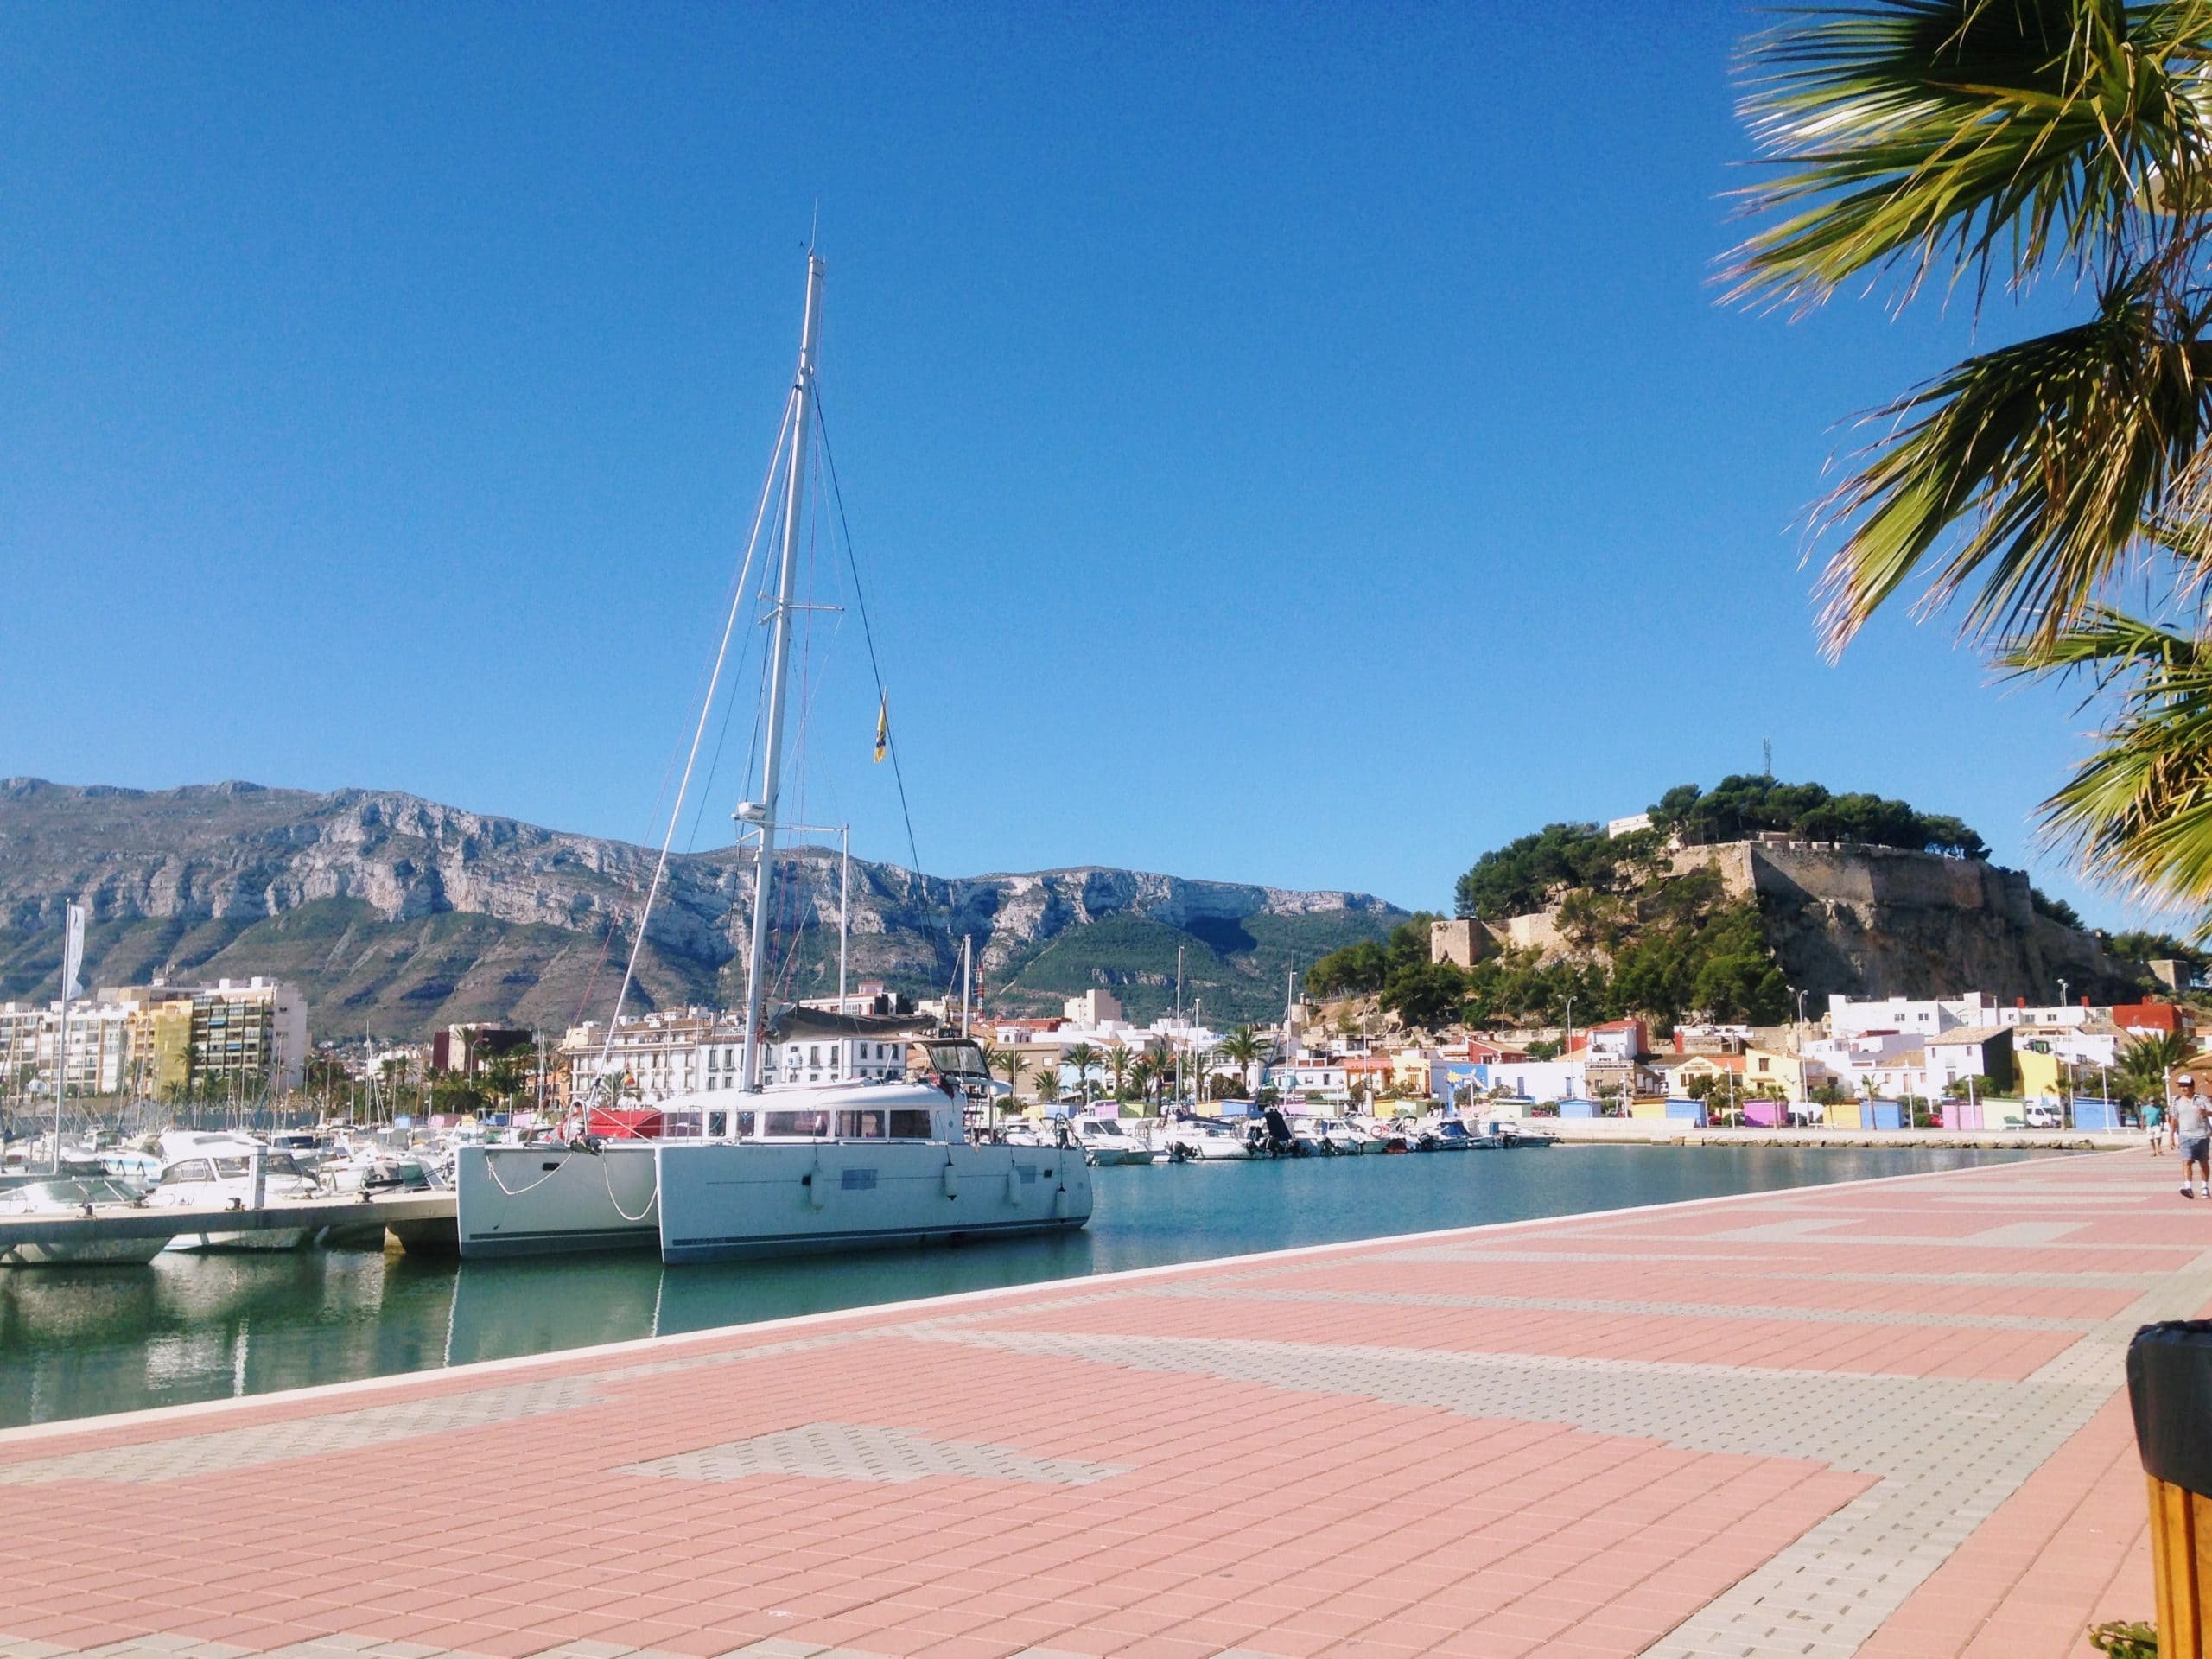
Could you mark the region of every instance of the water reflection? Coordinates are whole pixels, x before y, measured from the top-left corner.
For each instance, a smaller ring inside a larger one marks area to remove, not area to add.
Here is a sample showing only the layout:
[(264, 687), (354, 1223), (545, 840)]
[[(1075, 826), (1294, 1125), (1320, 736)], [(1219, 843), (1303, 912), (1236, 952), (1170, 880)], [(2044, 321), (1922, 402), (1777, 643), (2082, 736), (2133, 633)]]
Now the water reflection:
[(887, 1254), (664, 1268), (652, 1254), (465, 1264), (365, 1250), (165, 1255), (146, 1268), (0, 1269), (0, 1425), (46, 1421), (424, 1369), (1130, 1268), (1327, 1242), (2010, 1160), (2024, 1154), (1828, 1150), (1596, 1147), (1548, 1151), (1098, 1171), (1096, 1217), (1085, 1233)]

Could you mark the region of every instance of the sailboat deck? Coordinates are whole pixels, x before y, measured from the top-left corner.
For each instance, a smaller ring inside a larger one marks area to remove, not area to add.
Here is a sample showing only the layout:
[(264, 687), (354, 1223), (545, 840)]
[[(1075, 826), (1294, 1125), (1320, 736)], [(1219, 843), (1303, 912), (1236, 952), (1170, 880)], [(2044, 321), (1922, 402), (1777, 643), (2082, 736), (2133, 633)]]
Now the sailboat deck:
[(1010, 1658), (1018, 1654), (1303, 1659), (1580, 1659), (1635, 1655), (2074, 1656), (2091, 1618), (2148, 1615), (2143, 1489), (2120, 1387), (2124, 1344), (2138, 1323), (2212, 1305), (2212, 1205), (2179, 1200), (2174, 1164), (2136, 1151), (1453, 1231), (1026, 1287), (0, 1434), (0, 1656), (490, 1656)]

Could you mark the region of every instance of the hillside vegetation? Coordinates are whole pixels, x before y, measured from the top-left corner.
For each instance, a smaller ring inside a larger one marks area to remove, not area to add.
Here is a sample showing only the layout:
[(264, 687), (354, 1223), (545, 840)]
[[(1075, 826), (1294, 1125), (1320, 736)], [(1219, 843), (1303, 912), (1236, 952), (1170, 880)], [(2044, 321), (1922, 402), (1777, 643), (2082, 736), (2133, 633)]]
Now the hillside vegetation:
[(1735, 841), (1764, 832), (1783, 833), (1797, 839), (1865, 843), (1979, 859), (1988, 855), (1980, 836), (1956, 817), (1922, 813), (1904, 802), (1860, 792), (1835, 793), (1817, 784), (1783, 784), (1770, 777), (1732, 775), (1709, 791), (1692, 783), (1670, 789), (1648, 810), (1652, 828), (1610, 838), (1602, 826), (1587, 823), (1556, 823), (1483, 855), (1457, 882), (1456, 914), (1491, 921), (1540, 910), (1563, 887), (1605, 888), (1614, 885), (1618, 871), (1649, 862), (1671, 836), (1690, 845)]
[[(2067, 909), (2031, 889), (2012, 912), (1951, 896), (1955, 884), (1936, 881), (1935, 901), (1866, 899), (1854, 908), (1746, 896), (1708, 863), (1677, 868), (1670, 847), (1734, 842), (1771, 831), (1800, 842), (1868, 845), (1973, 861), (1987, 858), (1983, 839), (1961, 820), (1879, 796), (1739, 774), (1709, 790), (1688, 784), (1669, 791), (1649, 809), (1650, 826), (1613, 836), (1594, 823), (1555, 823), (1483, 855), (1456, 884), (1456, 913), (1476, 923), (1490, 952), (1469, 969), (1428, 961), (1430, 916), (1415, 917), (1385, 940), (1332, 951), (1307, 973), (1307, 991), (1317, 997), (1371, 996), (1410, 1026), (1560, 1024), (1571, 999), (1576, 1023), (1641, 1015), (1662, 1031), (1690, 1018), (1759, 1024), (1783, 1020), (1793, 1011), (1792, 983), (1816, 999), (1833, 988), (1857, 995), (1949, 995), (1967, 988), (2007, 995), (2055, 983), (2052, 967), (2085, 989), (2120, 975), (2082, 970), (2076, 956), (2115, 969)], [(1880, 983), (1864, 979), (1865, 942), (1904, 925), (1917, 941), (1910, 976), (1879, 968)], [(1503, 926), (1510, 918), (1535, 915), (1539, 925), (1516, 936)], [(1512, 937), (1535, 938), (1542, 949), (1511, 949)], [(1965, 890), (1986, 892), (1978, 875)]]

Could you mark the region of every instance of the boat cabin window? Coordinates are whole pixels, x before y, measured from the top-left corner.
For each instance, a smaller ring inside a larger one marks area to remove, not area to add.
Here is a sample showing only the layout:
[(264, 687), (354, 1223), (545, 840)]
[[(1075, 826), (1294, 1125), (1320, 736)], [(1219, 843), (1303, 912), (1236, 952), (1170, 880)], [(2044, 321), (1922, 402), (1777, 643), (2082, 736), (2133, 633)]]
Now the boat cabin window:
[(932, 1134), (931, 1114), (928, 1109), (893, 1109), (890, 1114), (892, 1138), (902, 1139), (929, 1139)]
[(981, 1076), (986, 1074), (980, 1047), (973, 1040), (957, 1040), (926, 1044), (929, 1064), (931, 1069), (944, 1076)]
[(213, 1180), (215, 1173), (206, 1160), (190, 1160), (174, 1165), (162, 1173), (161, 1179), (166, 1183), (181, 1183)]
[(830, 1113), (823, 1111), (802, 1111), (784, 1110), (765, 1112), (765, 1133), (769, 1135), (828, 1135), (831, 1131)]
[(880, 1110), (840, 1112), (837, 1116), (838, 1133), (842, 1138), (885, 1139), (887, 1132), (886, 1114)]

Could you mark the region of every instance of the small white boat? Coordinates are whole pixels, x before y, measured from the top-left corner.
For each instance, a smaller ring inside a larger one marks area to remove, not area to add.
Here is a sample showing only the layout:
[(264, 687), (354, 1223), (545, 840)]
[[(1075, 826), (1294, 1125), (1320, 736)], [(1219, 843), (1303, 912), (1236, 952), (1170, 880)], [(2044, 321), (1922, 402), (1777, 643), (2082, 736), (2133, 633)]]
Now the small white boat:
[[(65, 1176), (0, 1190), (0, 1217), (92, 1217), (143, 1209), (139, 1193), (113, 1179), (95, 1176)], [(144, 1265), (167, 1248), (169, 1240), (160, 1236), (88, 1238), (78, 1241), (11, 1243), (0, 1238), (0, 1266), (87, 1265)]]
[(1181, 1161), (1228, 1161), (1249, 1160), (1252, 1151), (1246, 1140), (1217, 1120), (1190, 1119), (1175, 1122), (1164, 1131), (1162, 1138), (1171, 1157)]
[(1107, 1167), (1130, 1165), (1149, 1165), (1161, 1154), (1128, 1133), (1117, 1119), (1090, 1118), (1076, 1120), (1075, 1132), (1090, 1162), (1096, 1166)]
[(1382, 1152), (1383, 1144), (1378, 1136), (1370, 1148), (1368, 1140), (1344, 1122), (1324, 1116), (1302, 1116), (1291, 1119), (1292, 1128), (1298, 1135), (1311, 1141), (1328, 1155), (1359, 1155), (1370, 1150)]
[[(172, 1135), (162, 1137), (164, 1154), (182, 1153), (164, 1164), (145, 1200), (149, 1207), (213, 1211), (247, 1209), (255, 1202), (254, 1164), (257, 1156), (261, 1164), (260, 1201), (266, 1207), (321, 1196), (319, 1184), (286, 1153), (271, 1151), (249, 1137), (223, 1135)], [(209, 1231), (179, 1234), (168, 1247), (181, 1252), (214, 1250), (289, 1250), (304, 1247), (316, 1229), (306, 1225), (236, 1231)]]

